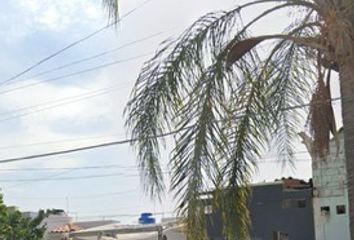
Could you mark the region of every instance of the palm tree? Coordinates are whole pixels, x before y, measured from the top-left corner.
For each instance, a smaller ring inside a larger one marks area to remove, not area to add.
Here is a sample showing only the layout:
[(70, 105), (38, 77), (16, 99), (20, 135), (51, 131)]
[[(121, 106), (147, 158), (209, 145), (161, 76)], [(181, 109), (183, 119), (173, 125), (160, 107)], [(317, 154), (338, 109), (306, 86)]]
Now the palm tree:
[[(247, 199), (251, 174), (257, 166), (257, 160), (270, 143), (275, 146), (283, 161), (292, 161), (292, 140), (296, 135), (300, 115), (299, 108), (310, 99), (313, 92), (310, 118), (318, 156), (322, 156), (328, 146), (329, 131), (335, 132), (329, 100), (330, 94), (327, 90), (330, 83), (330, 71), (339, 72), (343, 121), (345, 129), (345, 150), (347, 162), (351, 237), (354, 236), (354, 110), (352, 102), (354, 98), (354, 0), (255, 0), (228, 11), (213, 12), (203, 16), (194, 23), (177, 39), (164, 41), (156, 53), (142, 68), (126, 110), (127, 124), (135, 141), (142, 175), (148, 191), (158, 196), (164, 190), (163, 175), (159, 162), (160, 137), (169, 132), (174, 134), (175, 146), (171, 155), (170, 165), (172, 171), (171, 188), (179, 201), (179, 209), (186, 218), (189, 239), (205, 239), (205, 223), (203, 210), (200, 206), (200, 193), (214, 188), (213, 204), (222, 212), (225, 236), (229, 239), (247, 239), (249, 222), (247, 211)], [(270, 14), (286, 9), (292, 9), (297, 12), (291, 24), (280, 34), (251, 37), (249, 33), (250, 28)], [(264, 4), (264, 11), (244, 25), (241, 16), (242, 10)], [(116, 1), (105, 0), (106, 5), (116, 14)], [(267, 52), (259, 47), (265, 40), (271, 46)]]

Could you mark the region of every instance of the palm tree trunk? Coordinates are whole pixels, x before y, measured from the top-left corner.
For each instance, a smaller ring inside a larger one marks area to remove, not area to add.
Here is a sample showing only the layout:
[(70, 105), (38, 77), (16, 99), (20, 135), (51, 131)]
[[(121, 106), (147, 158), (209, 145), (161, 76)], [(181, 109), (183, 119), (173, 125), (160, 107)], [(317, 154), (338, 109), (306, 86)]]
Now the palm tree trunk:
[[(339, 72), (340, 76), (340, 83), (342, 102), (342, 112), (344, 131), (344, 143), (346, 160), (347, 174), (347, 179), (349, 207), (349, 211), (350, 229), (351, 239), (354, 239), (354, 56), (346, 57), (346, 59), (341, 59)], [(354, 43), (352, 48), (354, 50)]]

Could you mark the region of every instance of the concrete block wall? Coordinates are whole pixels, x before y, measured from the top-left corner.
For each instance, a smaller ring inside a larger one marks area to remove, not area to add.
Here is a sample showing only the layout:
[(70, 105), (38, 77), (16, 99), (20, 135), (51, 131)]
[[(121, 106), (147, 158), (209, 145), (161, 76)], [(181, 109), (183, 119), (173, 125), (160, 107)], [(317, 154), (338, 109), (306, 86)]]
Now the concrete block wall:
[[(326, 159), (312, 159), (313, 185), (313, 200), (314, 214), (315, 232), (316, 240), (349, 239), (348, 197), (346, 181), (347, 177), (345, 161), (344, 146), (343, 132), (339, 131), (339, 149), (334, 139), (331, 139), (329, 153)], [(344, 213), (338, 210), (343, 208), (344, 205)]]

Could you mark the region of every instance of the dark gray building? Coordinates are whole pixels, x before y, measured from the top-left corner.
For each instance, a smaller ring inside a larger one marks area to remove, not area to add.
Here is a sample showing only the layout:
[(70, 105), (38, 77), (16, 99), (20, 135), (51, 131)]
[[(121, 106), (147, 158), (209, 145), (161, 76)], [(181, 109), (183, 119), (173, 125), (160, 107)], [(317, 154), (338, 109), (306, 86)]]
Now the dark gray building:
[[(284, 179), (270, 183), (256, 184), (252, 186), (252, 196), (249, 201), (249, 207), (252, 224), (250, 231), (252, 240), (314, 240), (314, 221), (312, 203), (312, 185), (300, 180), (290, 178)], [(223, 240), (222, 233), (222, 223), (220, 215), (215, 211), (207, 213), (208, 225), (208, 234), (210, 240)]]

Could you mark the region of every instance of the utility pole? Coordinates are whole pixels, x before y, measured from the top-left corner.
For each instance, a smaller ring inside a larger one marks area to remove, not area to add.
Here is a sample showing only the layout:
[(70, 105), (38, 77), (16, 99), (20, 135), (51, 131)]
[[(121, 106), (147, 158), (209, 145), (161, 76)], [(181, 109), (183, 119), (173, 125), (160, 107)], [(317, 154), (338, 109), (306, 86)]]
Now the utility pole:
[(69, 199), (66, 195), (66, 199), (65, 197), (66, 201), (66, 212), (69, 213)]

